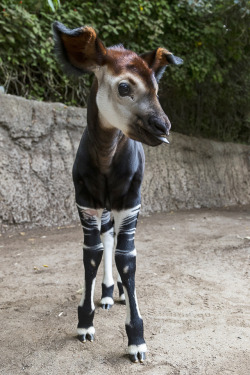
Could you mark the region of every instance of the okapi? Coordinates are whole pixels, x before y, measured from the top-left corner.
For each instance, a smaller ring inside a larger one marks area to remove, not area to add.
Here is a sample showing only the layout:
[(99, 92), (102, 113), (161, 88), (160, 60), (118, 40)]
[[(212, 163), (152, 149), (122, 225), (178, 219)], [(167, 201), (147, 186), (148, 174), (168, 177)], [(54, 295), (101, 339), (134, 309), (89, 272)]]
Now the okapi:
[(94, 73), (95, 77), (89, 97), (87, 109), (87, 126), (80, 142), (73, 168), (73, 178), (75, 189), (75, 198), (84, 234), (83, 257), (85, 272), (85, 283), (81, 300), (78, 309), (78, 322), (77, 331), (79, 340), (83, 342), (94, 340), (95, 330), (93, 324), (95, 309), (93, 298), (97, 271), (104, 251), (104, 271), (101, 302), (103, 308), (107, 310), (114, 304), (113, 294), (114, 284), (112, 273), (112, 253), (115, 248), (115, 261), (118, 272), (119, 301), (126, 303), (127, 313), (125, 326), (128, 338), (128, 353), (132, 362), (144, 362), (146, 355), (146, 347), (143, 331), (143, 322), (138, 305), (135, 288), (136, 253), (134, 238), (141, 202), (141, 187), (144, 171), (144, 152), (141, 142), (147, 145), (156, 146), (168, 142), (167, 138), (171, 125), (158, 100), (158, 83), (168, 64), (180, 65), (183, 61), (164, 48), (138, 55), (120, 45), (106, 48), (92, 27), (85, 26), (71, 30), (56, 21), (53, 25), (56, 54), (65, 71), (78, 76), (84, 73)]

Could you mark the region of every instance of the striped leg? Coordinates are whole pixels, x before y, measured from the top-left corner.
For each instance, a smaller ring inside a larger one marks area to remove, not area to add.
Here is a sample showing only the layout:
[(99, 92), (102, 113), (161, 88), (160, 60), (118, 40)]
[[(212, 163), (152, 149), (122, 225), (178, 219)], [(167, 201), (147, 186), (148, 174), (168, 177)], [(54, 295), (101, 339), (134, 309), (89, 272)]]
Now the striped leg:
[(114, 286), (114, 282), (112, 274), (112, 262), (114, 242), (114, 224), (110, 217), (110, 212), (104, 210), (102, 215), (101, 222), (101, 237), (104, 248), (104, 269), (102, 285), (102, 291), (101, 304), (103, 309), (109, 310), (112, 306), (114, 304), (113, 295)]
[(84, 235), (83, 256), (83, 260), (85, 272), (85, 283), (81, 300), (78, 309), (78, 322), (77, 331), (79, 340), (86, 343), (86, 340), (93, 341), (95, 332), (93, 322), (95, 310), (94, 299), (94, 290), (97, 271), (102, 258), (103, 248), (100, 237), (101, 219), (102, 210), (94, 210), (81, 207), (78, 206), (79, 213), (83, 229)]
[(114, 212), (115, 227), (115, 231), (117, 235), (117, 242), (115, 256), (116, 265), (122, 281), (126, 298), (127, 314), (125, 326), (128, 338), (128, 352), (131, 360), (134, 362), (138, 361), (143, 362), (145, 358), (146, 346), (143, 335), (143, 321), (141, 317), (137, 301), (135, 286), (136, 255), (136, 251), (134, 245), (134, 238), (138, 216), (140, 208), (140, 204), (136, 207), (118, 212)]
[(124, 290), (122, 284), (122, 282), (120, 274), (118, 272), (117, 283), (117, 284), (119, 292), (119, 299), (120, 303), (125, 305), (126, 304)]

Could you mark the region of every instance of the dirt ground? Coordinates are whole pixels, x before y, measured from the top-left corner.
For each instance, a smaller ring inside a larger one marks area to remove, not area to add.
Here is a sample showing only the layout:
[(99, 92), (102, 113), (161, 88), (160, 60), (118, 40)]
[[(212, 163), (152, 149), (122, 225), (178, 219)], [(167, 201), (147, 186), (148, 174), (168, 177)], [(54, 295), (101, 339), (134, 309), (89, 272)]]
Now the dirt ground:
[[(248, 207), (234, 209), (214, 210), (198, 210), (160, 214), (140, 218), (136, 235), (137, 261), (137, 294), (145, 328), (145, 338), (148, 346), (147, 361), (143, 364), (131, 364), (126, 354), (127, 340), (124, 327), (126, 307), (116, 303), (109, 312), (102, 310), (99, 305), (101, 292), (102, 266), (98, 274), (95, 293), (96, 313), (95, 319), (96, 337), (94, 343), (81, 344), (76, 338), (77, 310), (83, 278), (82, 253), (82, 231), (78, 224), (70, 227), (34, 230), (2, 235), (0, 239), (1, 262), (0, 271), (1, 318), (0, 347), (1, 362), (0, 373), (6, 375), (26, 374), (43, 375), (112, 374), (207, 375), (250, 375), (250, 369), (250, 266), (250, 211)], [(115, 288), (115, 300), (119, 293)]]

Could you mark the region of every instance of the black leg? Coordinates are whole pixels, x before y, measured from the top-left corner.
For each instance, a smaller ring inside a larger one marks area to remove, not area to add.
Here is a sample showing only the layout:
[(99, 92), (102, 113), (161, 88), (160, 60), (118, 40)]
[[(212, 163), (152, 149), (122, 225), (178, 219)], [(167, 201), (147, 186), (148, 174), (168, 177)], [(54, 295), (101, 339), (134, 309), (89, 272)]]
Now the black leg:
[(119, 301), (120, 303), (125, 305), (126, 304), (124, 291), (121, 278), (119, 273), (118, 273), (117, 288), (118, 286), (119, 296)]
[(78, 337), (80, 341), (85, 342), (86, 340), (93, 341), (95, 332), (93, 322), (95, 310), (94, 301), (94, 290), (97, 271), (101, 261), (103, 253), (103, 246), (100, 237), (101, 215), (101, 211), (96, 211), (84, 208), (78, 206), (79, 213), (83, 229), (84, 234), (83, 257), (83, 261), (85, 272), (85, 276), (84, 281), (85, 283), (81, 300), (78, 309), (78, 325), (77, 327)]
[(116, 265), (121, 278), (126, 298), (127, 312), (126, 322), (125, 325), (128, 338), (128, 351), (130, 358), (134, 363), (138, 361), (142, 362), (145, 360), (146, 346), (143, 334), (143, 321), (141, 317), (137, 301), (135, 286), (136, 256), (136, 251), (134, 245), (134, 238), (140, 206), (135, 207), (135, 208), (118, 212), (114, 212), (115, 225), (115, 229), (117, 236), (117, 242), (115, 256)]

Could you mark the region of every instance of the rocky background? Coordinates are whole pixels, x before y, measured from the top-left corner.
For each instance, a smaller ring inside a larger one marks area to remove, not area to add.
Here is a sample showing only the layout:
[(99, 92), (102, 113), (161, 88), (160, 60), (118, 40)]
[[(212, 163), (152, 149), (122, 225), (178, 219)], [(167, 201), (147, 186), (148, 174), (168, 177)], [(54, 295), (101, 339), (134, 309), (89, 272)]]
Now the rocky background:
[[(71, 174), (72, 167), (77, 148), (86, 123), (86, 109), (70, 107), (57, 103), (45, 103), (27, 100), (22, 98), (8, 95), (0, 94), (0, 232), (16, 227), (25, 227), (65, 225), (79, 219), (74, 202), (74, 192)], [(228, 143), (220, 143), (214, 141), (189, 137), (172, 132), (170, 139), (170, 145), (164, 145), (154, 148), (145, 146), (146, 162), (146, 170), (142, 192), (142, 214), (153, 212), (206, 207), (208, 208), (250, 204), (250, 146)]]

